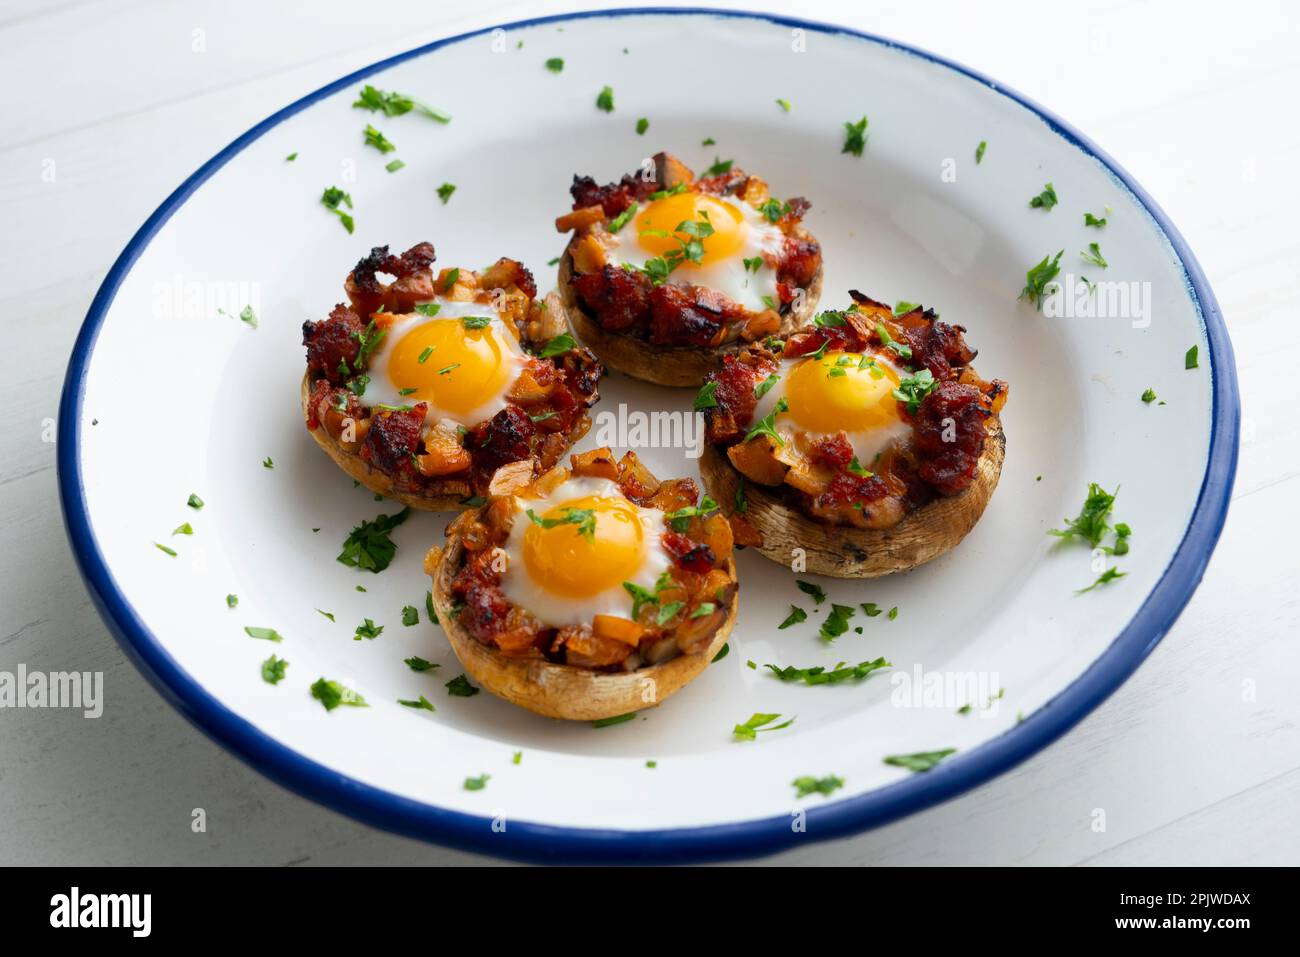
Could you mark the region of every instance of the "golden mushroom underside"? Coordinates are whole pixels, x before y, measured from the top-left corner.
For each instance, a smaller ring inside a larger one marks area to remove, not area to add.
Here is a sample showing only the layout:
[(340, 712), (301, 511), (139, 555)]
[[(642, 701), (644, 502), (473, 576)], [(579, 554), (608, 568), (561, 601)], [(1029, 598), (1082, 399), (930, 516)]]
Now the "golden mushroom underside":
[[(539, 659), (508, 657), (474, 639), (459, 623), (453, 613), (452, 582), (461, 564), (463, 545), (453, 530), (445, 547), (431, 549), (425, 558), (425, 569), (432, 579), (432, 600), (441, 626), (468, 676), (478, 685), (509, 702), (546, 717), (587, 721), (624, 715), (660, 704), (700, 674), (713, 660), (732, 630), (739, 608), (738, 589), (727, 610), (727, 616), (707, 648), (698, 654), (680, 655), (665, 662), (629, 672), (598, 672)], [(734, 558), (724, 567), (734, 581), (735, 577)]]
[[(1005, 452), (1005, 435), (999, 419), (988, 436), (971, 485), (956, 496), (937, 498), (910, 513), (894, 527), (876, 530), (823, 523), (786, 503), (776, 491), (749, 481), (745, 483), (746, 517), (764, 539), (755, 549), (774, 562), (790, 564), (797, 549), (802, 549), (808, 572), (841, 578), (872, 578), (905, 571), (930, 561), (952, 549), (970, 532), (982, 515), (999, 480)], [(719, 502), (734, 502), (741, 477), (723, 451), (707, 443), (700, 458), (700, 472), (709, 494)]]

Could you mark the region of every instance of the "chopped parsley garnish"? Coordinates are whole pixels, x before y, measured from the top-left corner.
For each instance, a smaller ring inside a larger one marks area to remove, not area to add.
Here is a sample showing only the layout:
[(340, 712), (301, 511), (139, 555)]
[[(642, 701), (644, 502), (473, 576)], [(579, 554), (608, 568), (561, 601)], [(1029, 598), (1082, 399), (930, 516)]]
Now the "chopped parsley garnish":
[(337, 559), (340, 563), (378, 573), (388, 567), (396, 553), (396, 546), (390, 539), (391, 531), (406, 521), (410, 514), (411, 508), (407, 507), (393, 516), (381, 514), (371, 521), (364, 521), (351, 530)]
[(325, 611), (321, 609), (317, 608), (318, 613), (332, 622), (336, 621), (335, 615), (333, 613)]
[(155, 547), (166, 554), (172, 557), (177, 557), (177, 552), (170, 548), (159, 543), (154, 542)]
[(521, 763), (523, 752), (521, 751), (514, 751), (512, 757), (512, 764), (517, 765)]
[(649, 126), (649, 122), (648, 118), (642, 117), (637, 120), (635, 128), (638, 135), (644, 135)]
[(445, 206), (457, 188), (454, 184), (445, 182), (436, 189), (438, 197)]
[(739, 477), (734, 497), (735, 511), (744, 515), (748, 510), (748, 505), (745, 487), (745, 481), (743, 476)]
[(690, 519), (696, 517), (704, 518), (709, 514), (719, 509), (718, 503), (706, 494), (698, 506), (688, 506), (666, 514), (665, 519), (677, 532), (685, 532), (689, 525)]
[(861, 157), (865, 147), (868, 118), (864, 115), (857, 123), (845, 121), (845, 141), (841, 153), (850, 153), (855, 156)]
[(380, 635), (384, 630), (384, 625), (376, 626), (372, 619), (366, 618), (355, 628), (354, 640), (360, 640), (364, 638), (372, 640)]
[(608, 113), (614, 111), (614, 100), (612, 87), (608, 86), (604, 86), (596, 98), (596, 104), (597, 108)]
[(399, 170), (406, 165), (401, 159), (395, 159), (386, 164), (385, 169), (391, 173)]
[(245, 626), (244, 631), (248, 636), (256, 639), (267, 640), (278, 643), (282, 641), (282, 636), (275, 629), (262, 627), (250, 626)]
[(915, 772), (922, 772), (929, 771), (949, 755), (955, 753), (956, 749), (949, 748), (942, 750), (901, 755), (893, 755), (887, 756), (882, 760), (885, 764), (903, 768)]
[(842, 605), (833, 603), (830, 614), (823, 623), (819, 631), (820, 637), (829, 644), (847, 631), (849, 619), (855, 615), (855, 609), (851, 606)]
[(1122, 577), (1125, 577), (1126, 573), (1118, 571), (1117, 567), (1112, 566), (1108, 568), (1090, 585), (1076, 591), (1076, 595), (1086, 593), (1091, 591), (1100, 585), (1103, 585)]
[(887, 614), (887, 618), (892, 621), (897, 619), (899, 611), (898, 606), (893, 606)]
[(623, 587), (633, 599), (633, 605), (631, 616), (633, 620), (638, 619), (642, 607), (647, 604), (658, 604), (658, 599), (655, 593), (635, 583), (624, 581)]
[(1102, 268), (1107, 268), (1108, 264), (1101, 254), (1098, 243), (1094, 242), (1089, 244), (1087, 252), (1080, 252), (1081, 258), (1088, 263), (1096, 265)]
[(421, 672), (438, 669), (441, 665), (429, 661), (419, 656), (412, 656), (403, 660), (404, 662), (412, 671)]
[(432, 624), (440, 624), (433, 604), (431, 591), (426, 591), (425, 609), (429, 619)]
[(229, 608), (233, 608), (237, 607), (239, 600), (237, 595), (233, 594), (228, 594), (226, 597), (226, 602)]
[(975, 159), (977, 166), (981, 163), (987, 147), (987, 141), (980, 141), (975, 150)]
[(466, 777), (463, 784), (464, 791), (480, 791), (484, 789), (488, 780), (490, 779), (490, 775), (485, 773), (475, 777)]
[(265, 469), (274, 469), (274, 463), (271, 457), (267, 456), (263, 461), (262, 464)]
[(1032, 299), (1035, 303), (1037, 308), (1041, 310), (1044, 297), (1050, 293), (1049, 285), (1059, 273), (1059, 262), (1064, 250), (1060, 250), (1054, 257), (1049, 254), (1026, 272), (1027, 282), (1019, 297), (1023, 299)]
[(1042, 192), (1029, 200), (1029, 206), (1035, 208), (1041, 208), (1045, 210), (1049, 210), (1059, 203), (1053, 184), (1048, 182)]
[(402, 699), (397, 699), (397, 703), (406, 707), (425, 710), (432, 712), (437, 711), (432, 704), (424, 695), (420, 695), (417, 699), (412, 700)]
[(393, 92), (385, 92), (367, 83), (360, 93), (358, 100), (353, 103), (353, 108), (361, 108), (374, 112), (381, 111), (388, 116), (401, 116), (413, 109), (438, 122), (447, 123), (452, 119), (449, 115), (401, 93)]
[(876, 603), (870, 602), (860, 603), (864, 613), (868, 618), (872, 618), (882, 614), (882, 610)]
[[(687, 617), (692, 620), (697, 619), (712, 614), (717, 608), (716, 604), (712, 602), (703, 602)], [(725, 655), (727, 646), (724, 643), (724, 650), (720, 651), (718, 657), (715, 657), (714, 661), (720, 660), (721, 657)]]
[(1114, 494), (1107, 492), (1095, 483), (1090, 483), (1088, 494), (1076, 519), (1065, 519), (1066, 525), (1065, 529), (1050, 529), (1047, 534), (1063, 538), (1077, 537), (1088, 542), (1092, 548), (1098, 547), (1110, 527), (1107, 520), (1112, 510), (1118, 488)]
[(777, 98), (775, 102), (780, 106), (783, 111), (787, 113), (791, 112), (792, 107), (788, 100), (781, 98)]
[(820, 778), (809, 776), (803, 776), (795, 779), (792, 783), (796, 790), (796, 798), (802, 798), (814, 794), (829, 795), (844, 785), (844, 780), (836, 775), (830, 775)]
[(1105, 217), (1099, 218), (1089, 212), (1085, 212), (1084, 217), (1084, 225), (1089, 227), (1102, 228), (1106, 226), (1107, 220)]
[(1198, 368), (1198, 346), (1194, 345), (1189, 348), (1185, 354), (1185, 369), (1190, 370)]
[(724, 161), (715, 155), (715, 160), (713, 164), (704, 171), (704, 177), (710, 177), (725, 174), (730, 172), (735, 160), (728, 160)]
[(258, 322), (257, 317), (251, 305), (245, 305), (241, 310), (239, 314), (240, 320), (254, 329), (258, 328)]
[(835, 310), (827, 310), (814, 315), (814, 327), (821, 328), (841, 327), (845, 325), (847, 321), (843, 312)]
[(791, 610), (789, 614), (785, 619), (778, 627), (780, 629), (785, 629), (806, 620), (808, 616), (806, 611), (799, 606), (791, 605)]
[(340, 204), (346, 205), (349, 210), (354, 207), (349, 193), (332, 186), (325, 189), (322, 194), (321, 202), (325, 207), (338, 216), (347, 233), (352, 234), (354, 230), (354, 221), (352, 216), (341, 209)]
[(883, 323), (877, 323), (875, 331), (884, 346), (895, 352), (900, 358), (909, 359), (913, 356), (910, 346), (900, 343), (893, 339)]
[(756, 257), (742, 259), (742, 263), (746, 271), (756, 273), (761, 269), (764, 264), (763, 256), (754, 256)]
[(771, 724), (782, 716), (778, 714), (755, 713), (745, 723), (735, 725), (733, 729), (734, 738), (739, 741), (756, 740), (757, 733), (784, 729), (792, 724), (795, 719), (794, 717), (778, 725)]
[(598, 729), (624, 723), (633, 720), (636, 716), (636, 712), (631, 712), (620, 715), (594, 720), (592, 722), (592, 727)]
[(781, 668), (773, 664), (768, 664), (764, 666), (783, 682), (792, 682), (801, 681), (807, 685), (832, 684), (850, 680), (861, 680), (874, 671), (893, 666), (884, 657), (862, 662), (856, 665), (848, 665), (840, 666), (828, 671), (825, 667), (821, 666), (800, 669), (792, 666)]
[(748, 441), (760, 434), (769, 436), (778, 446), (784, 446), (785, 442), (775, 429), (775, 420), (778, 415), (787, 411), (789, 407), (786, 397), (781, 397), (771, 412), (761, 420), (752, 426), (746, 435), (744, 441)]
[(289, 663), (273, 654), (261, 664), (261, 674), (264, 681), (274, 685), (284, 678), (287, 667)]
[(452, 680), (447, 682), (445, 686), (450, 696), (459, 697), (471, 697), (478, 694), (480, 689), (472, 685), (469, 681), (466, 675), (462, 673)]
[(394, 151), (396, 148), (394, 144), (386, 138), (384, 134), (373, 126), (368, 124), (364, 131), (364, 140), (365, 144), (373, 147), (383, 154)]
[(671, 621), (684, 606), (684, 602), (680, 601), (675, 601), (661, 606), (656, 616), (656, 625), (661, 628)]
[(711, 380), (704, 383), (694, 399), (693, 406), (693, 411), (702, 411), (708, 408), (714, 408), (718, 406), (716, 395), (717, 381)]
[(713, 137), (708, 137), (701, 142), (701, 146), (709, 146), (716, 145), (716, 141)]
[(491, 318), (484, 316), (466, 316), (461, 319), (463, 326), (467, 329), (474, 330), (486, 328), (491, 324)]
[(191, 494), (186, 502), (188, 506), (196, 510), (201, 510), (205, 504), (203, 500), (196, 494)]
[(909, 302), (904, 300), (900, 300), (895, 304), (893, 312), (895, 316), (901, 316), (911, 312), (920, 308), (920, 304)]
[(928, 368), (923, 368), (918, 372), (901, 380), (898, 387), (891, 391), (894, 398), (906, 404), (909, 413), (915, 414), (924, 398), (936, 389), (939, 383)]
[(594, 509), (579, 509), (565, 506), (561, 508), (562, 518), (544, 518), (537, 515), (532, 509), (528, 509), (526, 514), (534, 524), (548, 530), (558, 526), (570, 524), (578, 526), (578, 532), (589, 541), (594, 540), (596, 521)]
[(812, 597), (816, 605), (820, 605), (825, 601), (827, 596), (822, 588), (817, 584), (802, 580), (796, 580), (796, 584), (799, 590)]
[(189, 535), (193, 535), (193, 529), (189, 522), (186, 522), (175, 528), (172, 533), (174, 535), (178, 534)]
[(616, 233), (622, 229), (636, 214), (639, 209), (639, 203), (633, 202), (612, 220), (607, 228), (609, 232)]
[(448, 271), (443, 282), (442, 291), (444, 294), (450, 291), (459, 279), (460, 271), (458, 266)]
[(539, 352), (540, 358), (550, 358), (564, 354), (576, 348), (577, 343), (569, 333), (563, 333), (548, 340)]
[[(669, 275), (686, 261), (701, 263), (704, 253), (703, 240), (714, 234), (714, 228), (708, 220), (707, 213), (702, 213), (699, 220), (680, 222), (671, 234), (653, 230), (642, 234), (669, 235), (678, 243), (678, 248), (671, 250), (663, 256), (650, 259), (640, 268), (651, 280), (655, 285), (660, 285), (667, 281)], [(687, 235), (687, 239), (680, 238), (679, 233)]]
[(773, 387), (779, 382), (779, 376), (773, 373), (753, 388), (753, 392), (755, 399), (761, 399)]
[(288, 154), (285, 158), (284, 162), (291, 162), (295, 161), (299, 153), (295, 151), (295, 152)]
[(1141, 401), (1148, 404), (1156, 400), (1157, 396), (1154, 390), (1148, 387), (1141, 395)]
[(546, 69), (554, 73), (561, 73), (564, 67), (564, 58), (554, 57), (546, 60), (545, 65)]

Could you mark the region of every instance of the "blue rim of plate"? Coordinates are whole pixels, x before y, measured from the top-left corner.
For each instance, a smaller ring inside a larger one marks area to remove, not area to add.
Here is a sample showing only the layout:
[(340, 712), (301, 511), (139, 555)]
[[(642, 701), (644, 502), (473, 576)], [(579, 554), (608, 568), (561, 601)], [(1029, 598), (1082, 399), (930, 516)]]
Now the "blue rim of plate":
[[(95, 605), (127, 655), (167, 700), (205, 733), (273, 780), (295, 792), (379, 828), (478, 853), (535, 862), (620, 862), (673, 863), (753, 857), (869, 829), (951, 798), (1015, 766), (1065, 733), (1123, 683), (1168, 631), (1198, 586), (1225, 520), (1237, 464), (1240, 405), (1232, 347), (1217, 302), (1195, 257), (1166, 215), (1134, 179), (1094, 143), (1047, 109), (979, 72), (923, 50), (853, 29), (772, 14), (704, 8), (627, 8), (570, 13), (523, 20), (442, 39), (363, 68), (296, 101), (245, 132), (196, 171), (164, 201), (126, 245), (98, 291), (75, 343), (62, 392), (58, 425), (58, 481), (62, 509), (72, 549)], [(226, 708), (172, 658), (143, 623), (114, 580), (91, 528), (81, 475), (80, 424), (86, 373), (97, 335), (121, 282), (158, 230), (198, 187), (238, 152), (285, 119), (326, 96), (390, 66), (485, 33), (599, 17), (700, 15), (757, 20), (815, 32), (850, 36), (920, 57), (974, 80), (1037, 114), (1053, 132), (1102, 164), (1138, 200), (1169, 242), (1185, 273), (1188, 291), (1201, 316), (1208, 346), (1212, 384), (1211, 434), (1206, 469), (1189, 526), (1165, 571), (1131, 621), (1097, 660), (1046, 705), (1000, 736), (929, 771), (861, 795), (807, 809), (807, 832), (795, 836), (788, 815), (715, 826), (635, 831), (569, 828), (512, 820), (506, 834), (492, 831), (492, 819), (438, 808), (366, 784), (305, 758)]]

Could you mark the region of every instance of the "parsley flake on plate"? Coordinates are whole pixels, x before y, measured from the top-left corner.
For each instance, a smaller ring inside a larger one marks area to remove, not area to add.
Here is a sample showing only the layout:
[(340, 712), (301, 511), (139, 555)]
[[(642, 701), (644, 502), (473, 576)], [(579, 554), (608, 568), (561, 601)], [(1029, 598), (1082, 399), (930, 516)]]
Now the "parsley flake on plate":
[(395, 515), (380, 514), (374, 520), (361, 522), (349, 534), (337, 559), (340, 563), (377, 573), (387, 568), (395, 556), (397, 547), (390, 539), (391, 531), (406, 521), (412, 509), (407, 507)]
[(1047, 534), (1066, 539), (1077, 537), (1087, 542), (1093, 548), (1098, 547), (1110, 527), (1107, 520), (1111, 513), (1118, 490), (1114, 493), (1109, 493), (1096, 483), (1090, 483), (1088, 494), (1077, 517), (1073, 519), (1065, 519), (1066, 527), (1062, 529), (1050, 529)]
[(370, 707), (361, 695), (337, 682), (321, 677), (311, 686), (310, 690), (313, 697), (320, 701), (323, 707), (330, 712), (341, 705), (355, 707)]
[(796, 798), (802, 798), (814, 794), (829, 795), (844, 785), (844, 780), (836, 775), (830, 775), (819, 778), (811, 776), (803, 776), (795, 779), (792, 783), (796, 790)]
[(868, 123), (868, 118), (864, 115), (857, 123), (845, 121), (844, 125), (845, 131), (845, 141), (841, 153), (850, 153), (857, 157), (861, 157), (865, 147)]
[(451, 119), (450, 115), (403, 94), (396, 92), (386, 92), (368, 84), (363, 88), (353, 106), (373, 112), (381, 112), (390, 117), (399, 116), (414, 110), (440, 123), (448, 123)]
[(478, 694), (480, 689), (472, 685), (469, 681), (466, 675), (463, 673), (445, 684), (447, 689), (449, 696), (460, 697), (471, 697)]
[(614, 100), (612, 87), (608, 86), (604, 86), (598, 95), (595, 101), (597, 108), (608, 113), (614, 111)]
[(485, 773), (475, 777), (466, 777), (463, 784), (463, 789), (467, 791), (482, 791), (486, 786), (487, 782), (490, 778), (490, 775)]
[(930, 770), (951, 754), (955, 753), (956, 749), (950, 748), (936, 751), (924, 752), (902, 755), (890, 755), (883, 758), (884, 763), (891, 766), (901, 767), (914, 772), (925, 772)]
[(816, 666), (802, 669), (789, 666), (782, 668), (770, 663), (763, 665), (783, 682), (802, 682), (807, 685), (833, 684), (851, 680), (861, 680), (875, 671), (893, 666), (883, 656), (876, 659), (862, 662), (856, 665), (844, 665), (828, 670), (823, 666)]
[(831, 612), (823, 623), (819, 631), (820, 637), (829, 644), (847, 631), (849, 619), (855, 615), (855, 609), (851, 606), (832, 603)]
[(592, 721), (592, 727), (598, 729), (628, 722), (632, 720), (636, 717), (636, 712), (631, 712), (625, 714), (599, 719)]
[(762, 732), (780, 730), (790, 726), (794, 722), (795, 716), (780, 724), (772, 724), (782, 715), (776, 714), (754, 713), (745, 723), (735, 725), (733, 729), (734, 739), (738, 741), (755, 741), (758, 732)]
[(244, 631), (248, 636), (256, 639), (267, 640), (278, 643), (282, 641), (282, 636), (275, 629), (255, 626), (245, 626)]
[(562, 72), (564, 67), (564, 58), (554, 57), (545, 60), (545, 68), (551, 72), (558, 74)]
[(975, 150), (975, 159), (977, 166), (981, 163), (987, 147), (987, 141), (980, 141)]
[(432, 704), (424, 695), (420, 695), (417, 699), (412, 700), (402, 699), (397, 699), (397, 703), (409, 708), (420, 709), (435, 712), (436, 708)]
[(1058, 204), (1058, 198), (1053, 185), (1050, 181), (1039, 194), (1031, 198), (1028, 205), (1033, 208), (1041, 208), (1045, 210), (1049, 210)]
[(285, 672), (289, 663), (273, 654), (261, 664), (261, 676), (265, 682), (275, 685), (285, 677)]
[(1059, 262), (1063, 253), (1062, 249), (1053, 258), (1050, 253), (1037, 264), (1030, 267), (1026, 274), (1026, 284), (1020, 295), (1020, 299), (1032, 299), (1037, 307), (1041, 312), (1043, 299), (1051, 292), (1051, 284), (1059, 273)]

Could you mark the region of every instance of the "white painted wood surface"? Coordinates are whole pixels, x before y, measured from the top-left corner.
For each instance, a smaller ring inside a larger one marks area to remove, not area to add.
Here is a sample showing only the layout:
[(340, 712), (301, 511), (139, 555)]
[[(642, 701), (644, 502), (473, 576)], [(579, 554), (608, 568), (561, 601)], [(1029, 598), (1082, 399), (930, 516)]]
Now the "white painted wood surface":
[[(1300, 11), (1283, 0), (1222, 5), (1161, 2), (942, 4), (767, 0), (767, 9), (846, 24), (909, 42), (985, 71), (1058, 112), (1098, 141), (1147, 188), (1182, 230), (1214, 286), (1234, 339), (1244, 406), (1242, 455), (1230, 518), (1203, 584), (1182, 618), (1133, 679), (1065, 738), (1012, 772), (954, 801), (857, 838), (808, 846), (769, 860), (799, 864), (1300, 864), (1300, 562), (1290, 538), (1300, 533), (1300, 418), (1290, 403), (1300, 339), (1300, 204), (1293, 173), (1300, 165), (1300, 129), (1292, 121), (1300, 78)], [(61, 528), (50, 434), (67, 357), (91, 298), (120, 249), (164, 197), (203, 161), (267, 114), (344, 73), (440, 36), (586, 4), (481, 0), (473, 5), (392, 0), (379, 7), (340, 2), (193, 2), (4, 0), (0, 5), (0, 85), (6, 92), (0, 131), (1, 376), (12, 408), (0, 421), (0, 669), (104, 671), (108, 707), (98, 721), (61, 711), (0, 710), (0, 864), (463, 863), (485, 860), (377, 832), (283, 791), (218, 748), (163, 702), (126, 660), (89, 604)], [(206, 809), (208, 833), (191, 833), (191, 810)], [(1098, 808), (1105, 813), (1105, 831), (1093, 830)], [(207, 50), (194, 52), (196, 29)]]

